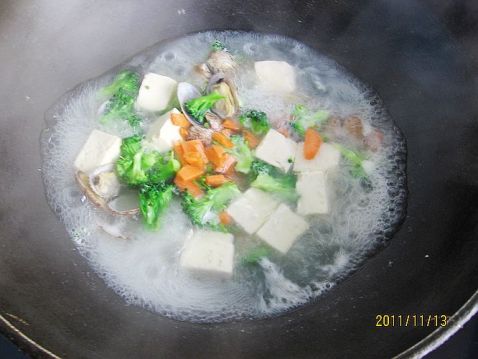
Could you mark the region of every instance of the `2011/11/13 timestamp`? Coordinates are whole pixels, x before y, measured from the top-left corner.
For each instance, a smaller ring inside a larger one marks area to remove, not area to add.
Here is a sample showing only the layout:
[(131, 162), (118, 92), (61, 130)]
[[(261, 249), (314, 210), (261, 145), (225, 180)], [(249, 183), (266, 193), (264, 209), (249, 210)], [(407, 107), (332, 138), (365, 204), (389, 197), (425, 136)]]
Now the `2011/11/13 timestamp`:
[(448, 324), (449, 316), (442, 314), (379, 314), (375, 316), (375, 320), (376, 318), (375, 327), (444, 327)]

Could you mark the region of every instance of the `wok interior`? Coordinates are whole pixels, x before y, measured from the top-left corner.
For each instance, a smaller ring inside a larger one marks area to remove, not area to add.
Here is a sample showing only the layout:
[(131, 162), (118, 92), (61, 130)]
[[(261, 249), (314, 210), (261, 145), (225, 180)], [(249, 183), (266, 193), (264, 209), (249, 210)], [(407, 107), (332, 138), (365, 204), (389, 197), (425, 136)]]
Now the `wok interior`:
[[(6, 40), (0, 44), (4, 65), (1, 70), (2, 128), (0, 147), (3, 156), (1, 163), (0, 314), (35, 341), (59, 355), (94, 357), (146, 357), (154, 355), (212, 357), (227, 353), (237, 356), (255, 355), (344, 357), (359, 354), (366, 357), (386, 357), (397, 354), (430, 333), (434, 328), (394, 328), (394, 334), (374, 327), (376, 314), (452, 314), (471, 296), (477, 285), (476, 257), (478, 246), (476, 242), (477, 168), (470, 165), (476, 152), (473, 142), (476, 137), (476, 92), (466, 54), (427, 7), (413, 1), (391, 2), (260, 2), (172, 1), (117, 4), (111, 0), (86, 7), (81, 1), (72, 1), (60, 7), (52, 0), (33, 6), (29, 3), (6, 1), (0, 7), (3, 20), (0, 29)], [(277, 33), (295, 38), (329, 55), (378, 92), (388, 110), (407, 138), (409, 199), (407, 218), (387, 248), (372, 258), (358, 271), (315, 303), (275, 319), (203, 325), (174, 321), (124, 303), (89, 268), (86, 262), (74, 249), (61, 224), (50, 210), (44, 197), (39, 167), (38, 137), (43, 127), (43, 113), (64, 92), (88, 78), (96, 76), (157, 41), (207, 29), (230, 29)], [(3, 330), (12, 331), (2, 322)]]

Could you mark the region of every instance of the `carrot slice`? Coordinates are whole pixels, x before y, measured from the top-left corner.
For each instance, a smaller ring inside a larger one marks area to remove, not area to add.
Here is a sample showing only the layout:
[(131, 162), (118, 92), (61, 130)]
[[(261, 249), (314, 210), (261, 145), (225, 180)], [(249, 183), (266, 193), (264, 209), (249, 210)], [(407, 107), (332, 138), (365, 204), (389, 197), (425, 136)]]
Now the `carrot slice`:
[(204, 169), (189, 165), (186, 165), (179, 170), (176, 175), (179, 179), (185, 182), (194, 180), (195, 179), (199, 177), (204, 173)]
[(220, 223), (224, 225), (228, 225), (232, 223), (233, 220), (231, 216), (225, 211), (221, 212), (220, 212), (218, 216), (219, 218)]
[(188, 141), (182, 142), (182, 145), (184, 153), (196, 152), (200, 153), (201, 157), (206, 164), (208, 161), (205, 151), (204, 145), (203, 145), (202, 141), (198, 140), (192, 140)]
[(224, 175), (220, 174), (218, 175), (212, 175), (206, 176), (206, 184), (213, 187), (218, 187), (229, 181)]
[(174, 125), (179, 126), (183, 128), (189, 128), (191, 124), (190, 123), (187, 119), (184, 114), (180, 113), (171, 113), (170, 116), (171, 121)]
[(234, 131), (236, 131), (240, 130), (240, 126), (237, 122), (232, 119), (227, 118), (222, 122), (222, 126), (227, 129)]
[(224, 157), (225, 153), (224, 148), (218, 145), (212, 145), (206, 149), (206, 154), (208, 159), (215, 167), (219, 167), (224, 161)]
[(233, 148), (234, 146), (234, 145), (230, 139), (224, 134), (220, 132), (214, 132), (212, 136), (212, 138), (214, 141), (227, 148)]
[(174, 145), (173, 149), (175, 153), (176, 156), (181, 164), (182, 165), (184, 165), (186, 163), (184, 159), (184, 151), (182, 145), (179, 143), (178, 143)]
[(233, 131), (229, 129), (224, 128), (225, 129), (223, 129), (219, 132), (223, 134), (228, 138), (230, 138), (233, 133)]
[(186, 140), (189, 134), (189, 132), (185, 127), (181, 127), (179, 130), (179, 133), (181, 137), (185, 140)]
[(225, 154), (224, 159), (220, 166), (217, 166), (215, 170), (216, 172), (231, 175), (234, 169), (234, 165), (236, 161), (234, 157), (228, 154)]
[(244, 138), (248, 145), (251, 149), (256, 148), (260, 142), (260, 141), (252, 132), (245, 130), (243, 133)]
[(205, 164), (203, 158), (200, 153), (196, 152), (187, 152), (189, 153), (185, 153), (183, 157), (185, 162), (190, 165), (196, 167), (200, 169), (204, 169)]
[(314, 158), (319, 150), (322, 140), (320, 135), (318, 131), (312, 128), (308, 128), (305, 132), (305, 134), (304, 147), (303, 152), (305, 159), (310, 160)]
[(198, 197), (204, 194), (200, 186), (194, 181), (184, 181), (179, 178), (178, 179), (177, 175), (174, 181), (175, 185), (182, 191), (187, 191), (194, 197)]

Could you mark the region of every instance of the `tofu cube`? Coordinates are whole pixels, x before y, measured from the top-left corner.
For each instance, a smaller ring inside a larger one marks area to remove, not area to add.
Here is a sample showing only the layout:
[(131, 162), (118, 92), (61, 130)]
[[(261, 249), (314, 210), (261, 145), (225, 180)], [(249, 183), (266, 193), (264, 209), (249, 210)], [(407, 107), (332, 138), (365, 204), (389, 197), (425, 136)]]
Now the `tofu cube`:
[(283, 61), (259, 61), (254, 64), (256, 74), (262, 87), (270, 91), (275, 92), (289, 93), (294, 91), (296, 88), (296, 74), (293, 66)]
[(173, 124), (170, 117), (170, 113), (181, 113), (176, 109), (174, 109), (159, 117), (155, 122), (151, 124), (150, 128), (146, 136), (146, 140), (148, 141), (152, 148), (160, 152), (165, 152), (171, 150), (176, 142), (183, 140), (180, 134), (180, 127)]
[(329, 197), (327, 185), (327, 176), (325, 171), (315, 171), (313, 172), (304, 172), (299, 174), (296, 185), (296, 191), (300, 196), (297, 207), (297, 212), (302, 215), (317, 214), (325, 214), (330, 212), (329, 203)]
[(278, 208), (273, 212), (269, 218), (257, 233), (258, 237), (275, 249), (285, 255), (288, 251), (301, 235), (309, 228), (309, 224), (300, 216), (295, 213), (285, 204), (280, 204)]
[(152, 112), (164, 111), (172, 101), (176, 94), (177, 84), (175, 80), (168, 77), (153, 73), (147, 73), (144, 77), (139, 90), (138, 96), (136, 100), (136, 106), (138, 109)]
[(281, 133), (273, 129), (270, 129), (257, 148), (255, 153), (256, 157), (264, 161), (273, 166), (277, 167), (285, 172), (289, 170), (296, 155), (297, 147), (297, 143), (281, 134)]
[(294, 171), (298, 172), (317, 171), (325, 171), (333, 169), (338, 167), (340, 161), (341, 155), (338, 149), (337, 149), (332, 145), (328, 143), (322, 143), (316, 156), (311, 160), (305, 159), (303, 152), (304, 143), (298, 143), (297, 150), (295, 156)]
[(186, 240), (185, 245), (180, 257), (180, 266), (200, 276), (206, 276), (219, 279), (226, 279), (231, 277), (233, 273), (234, 261), (234, 253), (233, 234), (203, 230), (196, 230), (191, 237)]
[(120, 137), (103, 132), (95, 129), (90, 134), (87, 140), (74, 161), (74, 166), (77, 170), (87, 173), (101, 166), (113, 163), (119, 158), (122, 140)]
[(249, 234), (255, 233), (268, 218), (277, 207), (279, 205), (279, 201), (266, 192), (254, 188), (250, 188), (228, 206), (227, 212), (234, 220), (238, 224)]

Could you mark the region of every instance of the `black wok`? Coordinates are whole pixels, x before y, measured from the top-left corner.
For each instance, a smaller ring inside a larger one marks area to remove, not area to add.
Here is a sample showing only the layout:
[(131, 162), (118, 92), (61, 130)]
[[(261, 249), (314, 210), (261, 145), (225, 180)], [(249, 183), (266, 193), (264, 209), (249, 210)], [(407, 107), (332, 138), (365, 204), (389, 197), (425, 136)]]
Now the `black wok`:
[[(378, 358), (395, 356), (418, 344), (403, 355), (429, 352), (477, 310), (478, 266), (478, 145), (478, 92), (476, 87), (477, 61), (477, 6), (471, 1), (384, 1), (330, 0), (318, 1), (180, 0), (102, 1), (68, 0), (3, 0), (0, 7), (0, 329), (33, 356), (47, 356), (47, 350), (59, 356), (97, 358), (170, 357), (273, 357)], [(47, 205), (41, 179), (39, 141), (45, 111), (62, 94), (84, 80), (97, 76), (155, 42), (192, 32), (210, 29), (241, 29), (283, 34), (297, 39), (328, 54), (378, 92), (390, 114), (406, 136), (408, 149), (408, 206), (405, 221), (388, 246), (370, 259), (355, 273), (312, 304), (274, 319), (205, 325), (174, 321), (125, 303), (95, 275), (67, 237), (66, 231)], [(375, 327), (378, 314), (427, 315), (452, 315), (446, 327), (416, 326)]]

